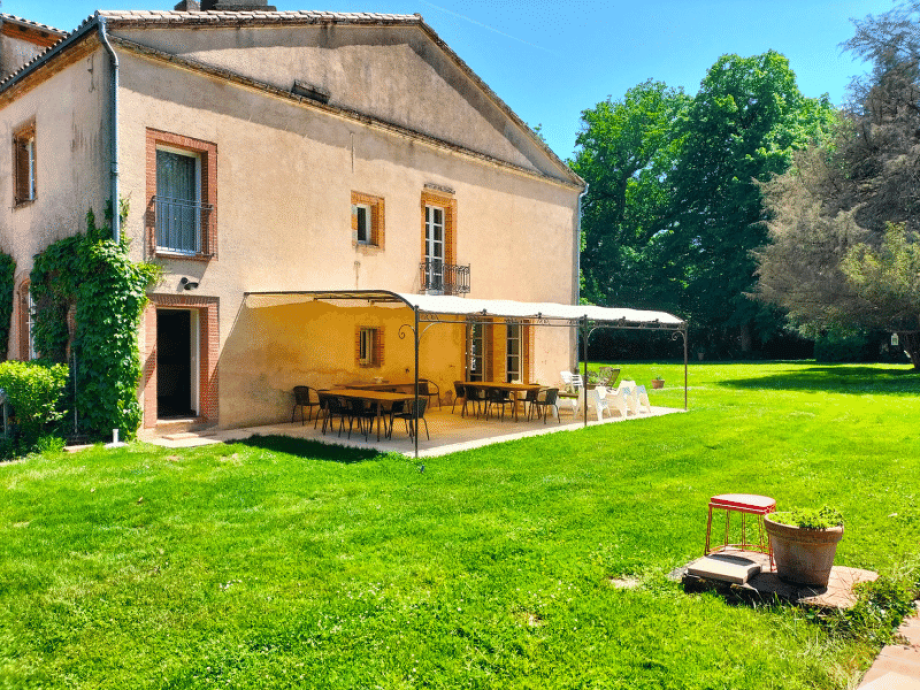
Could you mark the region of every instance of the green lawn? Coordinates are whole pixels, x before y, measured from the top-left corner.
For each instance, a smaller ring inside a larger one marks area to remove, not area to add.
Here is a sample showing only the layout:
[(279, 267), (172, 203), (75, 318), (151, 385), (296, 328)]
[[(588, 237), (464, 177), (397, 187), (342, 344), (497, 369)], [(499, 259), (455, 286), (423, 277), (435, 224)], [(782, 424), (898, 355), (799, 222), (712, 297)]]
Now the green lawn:
[[(710, 594), (687, 594), (665, 575), (702, 553), (708, 496), (728, 491), (771, 495), (784, 507), (830, 503), (848, 519), (836, 563), (876, 570), (888, 579), (915, 582), (920, 553), (920, 377), (906, 367), (709, 363), (691, 366), (690, 413), (546, 436), (424, 461), (424, 472), (413, 460), (275, 438), (175, 452), (138, 444), (121, 450), (33, 457), (0, 468), (0, 688), (668, 688), (681, 689), (845, 688), (868, 667), (889, 627), (857, 633), (790, 606), (740, 606)], [(682, 366), (625, 364), (622, 376), (644, 382), (661, 373), (667, 388), (650, 392), (653, 403), (682, 407)], [(635, 578), (635, 588), (614, 587), (617, 578)]]

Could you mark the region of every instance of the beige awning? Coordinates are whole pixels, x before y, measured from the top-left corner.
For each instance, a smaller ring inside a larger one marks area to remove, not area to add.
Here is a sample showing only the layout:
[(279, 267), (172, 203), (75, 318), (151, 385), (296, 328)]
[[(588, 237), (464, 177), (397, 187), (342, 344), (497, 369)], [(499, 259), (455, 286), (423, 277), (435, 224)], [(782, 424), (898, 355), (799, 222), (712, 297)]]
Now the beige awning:
[(421, 321), (435, 320), (439, 317), (457, 317), (461, 321), (484, 319), (526, 320), (549, 325), (559, 325), (643, 329), (680, 330), (686, 327), (686, 322), (674, 315), (664, 312), (583, 305), (569, 305), (554, 303), (475, 299), (452, 296), (399, 293), (381, 290), (326, 290), (318, 291), (246, 292), (245, 297), (246, 306), (256, 308), (316, 301), (349, 304), (364, 302), (371, 306), (406, 307), (417, 311)]

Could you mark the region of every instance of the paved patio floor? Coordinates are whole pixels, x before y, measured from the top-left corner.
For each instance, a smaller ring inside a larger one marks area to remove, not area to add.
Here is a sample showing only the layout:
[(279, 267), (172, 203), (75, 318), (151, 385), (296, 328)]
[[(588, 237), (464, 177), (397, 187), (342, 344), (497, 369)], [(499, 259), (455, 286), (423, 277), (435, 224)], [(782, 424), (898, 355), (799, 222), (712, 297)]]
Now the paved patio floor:
[[(563, 411), (560, 423), (550, 417), (545, 424), (541, 420), (521, 421), (476, 418), (471, 416), (461, 417), (459, 409), (452, 415), (449, 407), (430, 411), (426, 414), (431, 440), (425, 439), (423, 423), (419, 446), (419, 457), (433, 457), (492, 444), (551, 433), (570, 432), (583, 428), (583, 417), (574, 420), (570, 412)], [(376, 429), (366, 440), (362, 434), (353, 431), (349, 439), (346, 430), (340, 437), (337, 432), (323, 435), (320, 428), (314, 429), (313, 421), (302, 425), (298, 421), (294, 423), (283, 423), (226, 430), (180, 433), (162, 436), (144, 436), (141, 440), (167, 447), (186, 447), (243, 440), (255, 435), (277, 435), (316, 440), (320, 442), (359, 448), (369, 448), (384, 452), (395, 452), (414, 457), (414, 443), (407, 435), (403, 424), (397, 420), (392, 439), (377, 440)], [(625, 417), (606, 417), (599, 423), (593, 410), (589, 414), (589, 426), (642, 420), (684, 411), (677, 409), (652, 406), (652, 412)]]

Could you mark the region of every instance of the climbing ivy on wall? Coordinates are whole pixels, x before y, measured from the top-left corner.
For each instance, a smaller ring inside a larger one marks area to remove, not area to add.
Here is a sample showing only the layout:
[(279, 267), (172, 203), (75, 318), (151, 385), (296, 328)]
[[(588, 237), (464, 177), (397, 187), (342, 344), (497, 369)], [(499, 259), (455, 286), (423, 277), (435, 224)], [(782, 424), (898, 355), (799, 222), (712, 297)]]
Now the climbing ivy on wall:
[[(133, 435), (141, 423), (141, 412), (136, 393), (141, 371), (138, 337), (141, 316), (147, 302), (146, 289), (158, 279), (159, 268), (152, 264), (131, 262), (126, 239), (115, 243), (109, 227), (99, 227), (91, 210), (87, 215), (87, 231), (52, 244), (36, 257), (31, 276), (31, 291), (35, 309), (33, 335), (36, 351), (50, 361), (77, 363), (71, 370), (70, 390), (76, 389), (76, 405), (81, 433), (102, 439), (117, 427), (126, 436)], [(127, 208), (123, 202), (121, 212), (126, 216)], [(68, 317), (72, 309), (74, 317), (71, 323)]]
[(14, 298), (15, 262), (12, 257), (4, 253), (0, 253), (0, 359), (6, 359)]

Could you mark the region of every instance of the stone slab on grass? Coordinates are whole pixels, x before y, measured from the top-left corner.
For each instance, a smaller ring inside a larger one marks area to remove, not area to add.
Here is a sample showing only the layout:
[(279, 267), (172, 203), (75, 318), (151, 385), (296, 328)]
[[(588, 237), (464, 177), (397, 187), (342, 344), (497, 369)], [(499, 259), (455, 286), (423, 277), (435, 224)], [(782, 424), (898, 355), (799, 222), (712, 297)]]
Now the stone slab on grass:
[(848, 609), (855, 605), (856, 599), (853, 589), (855, 584), (874, 581), (879, 576), (875, 572), (842, 566), (833, 566), (827, 588), (818, 588), (784, 582), (772, 570), (768, 554), (748, 551), (726, 551), (719, 554), (747, 560), (760, 565), (760, 572), (752, 577), (745, 583), (733, 583), (718, 579), (698, 576), (690, 573), (689, 567), (681, 568), (671, 575), (681, 580), (688, 591), (715, 589), (739, 596), (754, 599), (771, 599), (775, 596), (787, 601), (801, 605), (832, 609)]
[(738, 584), (744, 584), (753, 576), (761, 572), (761, 565), (750, 559), (722, 554), (714, 554), (699, 559), (690, 564), (687, 569), (689, 574), (696, 577)]

